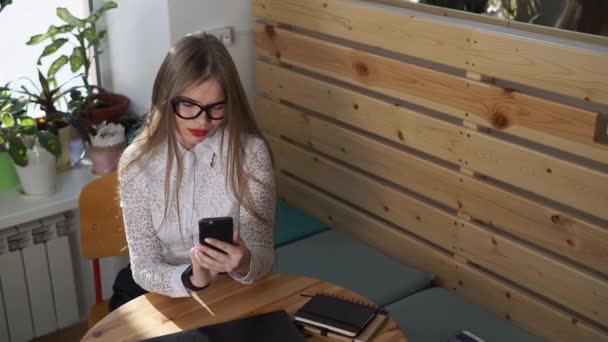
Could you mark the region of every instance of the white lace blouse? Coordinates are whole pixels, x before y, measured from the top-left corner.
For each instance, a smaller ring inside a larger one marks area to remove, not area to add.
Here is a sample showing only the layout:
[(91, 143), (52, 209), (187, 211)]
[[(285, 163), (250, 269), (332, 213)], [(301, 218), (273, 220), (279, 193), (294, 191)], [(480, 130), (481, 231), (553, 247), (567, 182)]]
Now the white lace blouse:
[[(146, 290), (173, 297), (189, 296), (181, 281), (181, 275), (191, 262), (189, 251), (198, 241), (198, 220), (207, 217), (231, 216), (251, 254), (250, 272), (244, 276), (230, 273), (231, 277), (242, 283), (250, 283), (270, 271), (274, 260), (273, 229), (274, 222), (262, 223), (238, 204), (226, 184), (225, 154), (227, 147), (227, 139), (224, 143), (224, 153), (220, 153), (220, 135), (218, 131), (190, 150), (181, 149), (184, 171), (179, 196), (179, 224), (175, 201), (175, 161), (172, 172), (167, 217), (163, 220), (165, 209), (165, 178), (167, 145), (163, 146), (144, 163), (138, 163), (119, 177), (120, 196), (133, 276), (136, 283)], [(261, 182), (250, 181), (249, 188), (254, 204), (263, 216), (274, 220), (275, 200), (273, 171), (269, 152), (261, 139), (252, 137), (246, 144), (244, 162), (246, 171)], [(120, 169), (135, 157), (138, 147), (131, 144), (125, 151), (120, 162)]]

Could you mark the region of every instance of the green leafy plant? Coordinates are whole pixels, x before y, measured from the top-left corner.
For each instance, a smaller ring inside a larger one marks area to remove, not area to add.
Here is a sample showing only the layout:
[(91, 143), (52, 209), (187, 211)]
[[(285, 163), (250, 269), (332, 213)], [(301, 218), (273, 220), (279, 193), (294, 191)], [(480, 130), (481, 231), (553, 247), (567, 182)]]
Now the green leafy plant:
[[(84, 87), (82, 86), (72, 87), (62, 91), (62, 86), (52, 87), (51, 82), (43, 75), (41, 71), (38, 71), (39, 86), (30, 81), (30, 86), (22, 85), (18, 87), (13, 87), (10, 83), (3, 87), (0, 87), (0, 92), (4, 93), (6, 98), (12, 98), (14, 103), (14, 98), (19, 98), (21, 103), (20, 112), (15, 112), (13, 107), (12, 112), (6, 112), (14, 117), (24, 114), (25, 107), (22, 105), (32, 104), (39, 107), (46, 115), (42, 118), (37, 120), (37, 127), (42, 130), (48, 130), (57, 134), (58, 129), (68, 124), (72, 125), (80, 134), (85, 142), (90, 142), (90, 134), (94, 134), (94, 130), (88, 122), (80, 118), (68, 111), (63, 111), (58, 108), (57, 104), (66, 94)], [(9, 101), (6, 102), (8, 107)]]
[[(0, 117), (4, 114), (10, 114), (16, 117), (23, 115), (27, 112), (27, 101), (23, 98), (14, 98), (10, 92), (4, 90), (0, 90)], [(8, 85), (4, 87), (0, 87), (0, 89), (7, 89)]]
[(87, 108), (92, 108), (102, 105), (95, 100), (93, 91), (98, 88), (89, 84), (90, 71), (93, 60), (100, 53), (98, 49), (102, 40), (106, 34), (105, 30), (97, 32), (95, 24), (106, 11), (118, 7), (114, 1), (107, 1), (98, 9), (85, 18), (78, 18), (73, 15), (65, 8), (57, 8), (56, 14), (66, 24), (58, 27), (53, 25), (49, 27), (46, 33), (33, 35), (26, 45), (36, 45), (46, 41), (51, 41), (44, 49), (38, 60), (38, 64), (45, 58), (55, 54), (58, 50), (66, 44), (73, 44), (73, 49), (69, 56), (63, 54), (55, 59), (49, 68), (46, 77), (50, 83), (55, 82), (55, 74), (69, 63), (71, 72), (76, 73), (82, 71), (79, 75), (83, 82), (85, 94), (83, 95), (74, 88), (69, 92), (71, 97), (70, 108), (77, 110)]
[(28, 162), (27, 150), (33, 148), (37, 144), (58, 158), (61, 151), (58, 137), (50, 132), (38, 130), (36, 120), (27, 116), (21, 116), (16, 118), (10, 113), (7, 112), (2, 114), (1, 118), (0, 135), (0, 147), (7, 152), (16, 165), (23, 167), (27, 166)]

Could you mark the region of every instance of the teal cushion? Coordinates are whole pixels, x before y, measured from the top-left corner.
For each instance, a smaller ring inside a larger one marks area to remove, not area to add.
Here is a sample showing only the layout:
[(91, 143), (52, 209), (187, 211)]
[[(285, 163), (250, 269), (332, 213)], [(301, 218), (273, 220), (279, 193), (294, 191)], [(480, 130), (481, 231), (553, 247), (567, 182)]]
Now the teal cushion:
[(420, 341), (429, 342), (443, 342), (462, 331), (467, 330), (488, 342), (514, 342), (540, 341), (542, 340), (531, 335), (456, 294), (442, 288), (431, 288), (402, 299), (386, 307), (390, 315), (399, 325), (406, 335), (408, 342), (416, 342)]
[(281, 246), (289, 243), (329, 229), (326, 225), (314, 217), (309, 215), (298, 209), (291, 206), (285, 201), (281, 199), (282, 200), (277, 201), (277, 206), (275, 214), (275, 221), (274, 240), (276, 246)]
[(354, 291), (382, 306), (427, 287), (433, 279), (432, 275), (412, 269), (384, 255), (380, 252), (344, 234), (334, 230), (330, 230), (284, 246), (277, 249), (277, 260), (274, 267), (274, 272), (308, 276), (331, 282)]

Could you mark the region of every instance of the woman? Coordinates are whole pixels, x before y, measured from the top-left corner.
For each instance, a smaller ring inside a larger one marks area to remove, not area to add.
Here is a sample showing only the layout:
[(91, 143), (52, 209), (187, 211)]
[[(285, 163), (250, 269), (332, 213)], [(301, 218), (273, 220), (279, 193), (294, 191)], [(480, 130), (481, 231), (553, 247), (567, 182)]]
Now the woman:
[[(184, 37), (168, 53), (157, 74), (153, 89), (151, 110), (146, 126), (122, 156), (119, 167), (120, 194), (131, 265), (120, 272), (114, 286), (114, 294), (110, 303), (111, 310), (140, 294), (150, 291), (173, 297), (182, 297), (205, 287), (220, 273), (225, 272), (239, 282), (250, 283), (269, 272), (274, 261), (273, 226), (275, 201), (273, 167), (268, 146), (256, 125), (235, 66), (227, 50), (214, 36), (195, 34)], [(220, 252), (199, 244), (198, 231), (198, 220), (202, 218), (231, 216), (235, 223), (233, 245), (212, 239), (208, 243), (224, 251)]]

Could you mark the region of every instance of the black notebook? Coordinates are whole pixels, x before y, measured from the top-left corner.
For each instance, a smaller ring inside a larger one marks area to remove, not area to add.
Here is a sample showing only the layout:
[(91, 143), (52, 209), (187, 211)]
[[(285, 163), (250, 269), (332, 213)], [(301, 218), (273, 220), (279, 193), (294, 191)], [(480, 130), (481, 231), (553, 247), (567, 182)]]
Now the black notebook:
[(210, 342), (223, 341), (237, 342), (244, 341), (293, 342), (304, 342), (305, 340), (303, 336), (296, 327), (288, 314), (283, 310), (217, 324), (148, 339), (141, 341), (150, 342)]
[(295, 320), (300, 322), (327, 329), (347, 336), (354, 337), (373, 319), (376, 313), (376, 309), (361, 303), (357, 303), (324, 294), (316, 294), (299, 310), (295, 313)]

